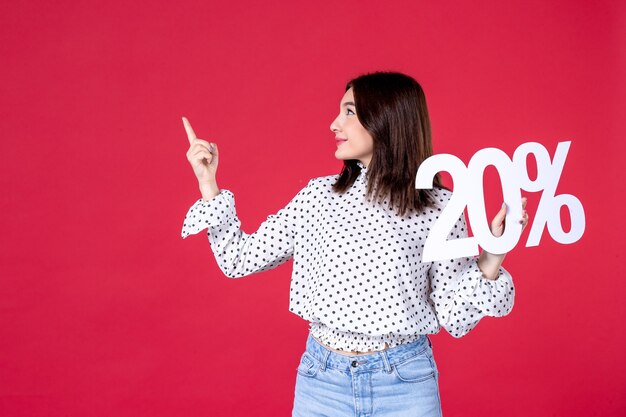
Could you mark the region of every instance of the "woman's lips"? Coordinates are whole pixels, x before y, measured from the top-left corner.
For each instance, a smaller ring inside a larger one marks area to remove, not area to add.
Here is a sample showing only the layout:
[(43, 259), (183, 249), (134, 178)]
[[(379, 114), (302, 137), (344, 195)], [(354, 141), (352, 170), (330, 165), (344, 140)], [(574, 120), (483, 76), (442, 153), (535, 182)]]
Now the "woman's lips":
[(348, 140), (341, 139), (337, 139), (336, 142), (337, 146), (339, 146), (343, 143), (347, 141)]

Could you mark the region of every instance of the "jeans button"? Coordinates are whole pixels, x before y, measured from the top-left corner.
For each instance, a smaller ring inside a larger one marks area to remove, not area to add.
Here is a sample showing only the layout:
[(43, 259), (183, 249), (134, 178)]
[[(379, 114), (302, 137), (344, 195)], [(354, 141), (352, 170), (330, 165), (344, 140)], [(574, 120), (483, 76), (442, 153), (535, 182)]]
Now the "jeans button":
[(358, 365), (357, 361), (355, 360), (353, 360), (351, 364), (353, 367), (357, 367)]

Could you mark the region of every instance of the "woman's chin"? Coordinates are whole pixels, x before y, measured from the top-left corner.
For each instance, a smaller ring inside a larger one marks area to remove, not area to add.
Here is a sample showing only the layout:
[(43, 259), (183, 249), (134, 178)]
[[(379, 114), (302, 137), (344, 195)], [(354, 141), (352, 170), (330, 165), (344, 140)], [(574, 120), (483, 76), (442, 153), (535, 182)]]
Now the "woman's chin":
[(339, 148), (335, 151), (335, 157), (338, 159), (344, 160), (348, 159), (352, 159), (351, 157), (344, 152)]

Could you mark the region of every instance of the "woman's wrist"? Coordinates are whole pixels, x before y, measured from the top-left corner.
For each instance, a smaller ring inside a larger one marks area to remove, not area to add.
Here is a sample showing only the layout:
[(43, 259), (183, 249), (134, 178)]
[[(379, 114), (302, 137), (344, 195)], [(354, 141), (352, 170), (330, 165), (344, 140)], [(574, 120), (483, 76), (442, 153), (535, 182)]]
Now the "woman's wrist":
[(202, 183), (198, 185), (202, 196), (202, 199), (206, 201), (210, 201), (220, 193), (220, 190), (216, 183)]
[(507, 253), (501, 254), (493, 254), (486, 251), (482, 250), (478, 260), (478, 265), (483, 274), (486, 279), (495, 280), (499, 277), (499, 269)]

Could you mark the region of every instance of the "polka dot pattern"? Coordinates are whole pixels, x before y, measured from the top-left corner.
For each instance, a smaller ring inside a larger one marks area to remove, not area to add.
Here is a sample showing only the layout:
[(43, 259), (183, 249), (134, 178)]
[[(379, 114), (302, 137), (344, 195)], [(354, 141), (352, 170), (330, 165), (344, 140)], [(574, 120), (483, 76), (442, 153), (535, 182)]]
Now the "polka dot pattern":
[[(361, 171), (352, 188), (342, 195), (334, 193), (331, 188), (339, 175), (330, 175), (311, 179), (284, 208), (268, 216), (255, 233), (245, 234), (237, 217), (233, 192), (224, 189), (210, 201), (199, 200), (188, 210), (181, 234), (185, 238), (206, 228), (211, 249), (222, 272), (230, 278), (237, 278), (272, 269), (293, 258), (289, 310), (309, 322), (311, 332), (323, 342), (336, 349), (355, 351), (381, 350), (387, 342), (390, 347), (413, 341), (421, 334), (437, 334), (442, 326), (455, 338), (461, 337), (473, 329), (484, 316), (499, 317), (507, 315), (513, 308), (515, 290), (511, 275), (501, 266), (496, 281), (484, 277), (477, 264), (478, 257), (466, 257), (425, 263), (421, 261), (424, 242), (432, 226), (452, 195), (448, 190), (437, 188), (432, 189), (438, 203), (436, 208), (427, 208), (417, 215), (413, 214), (400, 218), (386, 201), (378, 204), (366, 201), (367, 169), (359, 160)], [(449, 240), (467, 237), (466, 217), (462, 214), (449, 235)]]

